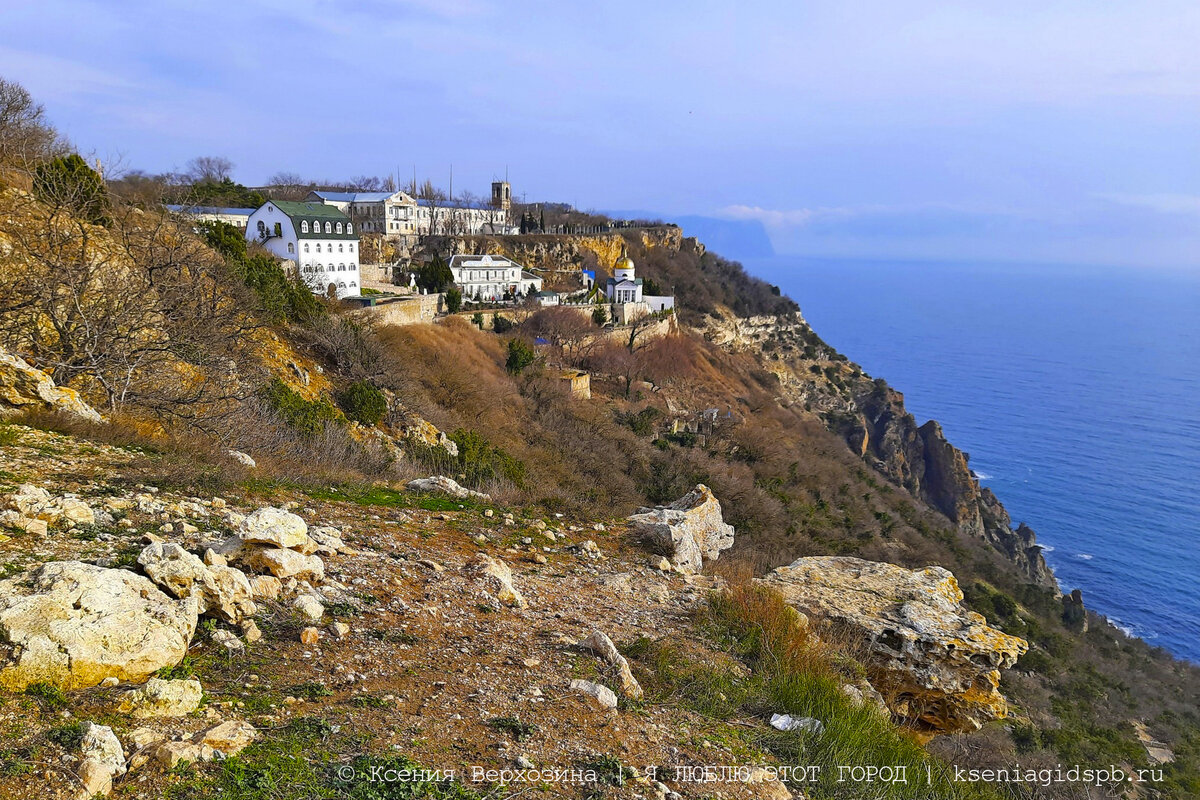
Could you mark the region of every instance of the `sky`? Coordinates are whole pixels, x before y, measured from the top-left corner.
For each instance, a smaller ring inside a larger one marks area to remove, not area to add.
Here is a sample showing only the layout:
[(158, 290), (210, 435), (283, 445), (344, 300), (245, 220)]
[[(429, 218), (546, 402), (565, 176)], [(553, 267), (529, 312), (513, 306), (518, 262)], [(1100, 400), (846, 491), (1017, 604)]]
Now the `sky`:
[(431, 179), (482, 195), (507, 172), (518, 198), (570, 202), (583, 209), (638, 209), (763, 222), (778, 252), (808, 255), (1120, 264), (1200, 270), (1200, 4), (1194, 0), (960, 1), (886, 0), (674, 2), (487, 0), (210, 0), (204, 4), (179, 0), (0, 0), (0, 76), (25, 84), (79, 149), (122, 167), (157, 172), (181, 168), (196, 155), (228, 156), (240, 181), (253, 186), (284, 170), (319, 180), (388, 173)]

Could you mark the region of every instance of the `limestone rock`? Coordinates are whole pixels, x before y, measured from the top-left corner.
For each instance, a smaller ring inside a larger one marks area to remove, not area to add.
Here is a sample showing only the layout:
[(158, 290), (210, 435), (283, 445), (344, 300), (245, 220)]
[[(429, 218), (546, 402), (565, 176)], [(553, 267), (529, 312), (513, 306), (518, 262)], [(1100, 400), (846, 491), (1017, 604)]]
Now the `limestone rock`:
[(31, 366), (19, 357), (0, 347), (0, 416), (7, 414), (29, 410), (46, 410), (62, 412), (92, 422), (103, 422), (101, 415), (81, 398), (77, 392), (71, 389), (57, 386), (48, 374)]
[(109, 569), (74, 561), (46, 563), (0, 583), (0, 686), (16, 690), (38, 681), (46, 681), (65, 689), (96, 686), (109, 676), (140, 683), (161, 667), (176, 665), (185, 655), (197, 622), (197, 603), (193, 597), (176, 600), (159, 591), (150, 580), (125, 570)]
[(249, 579), (253, 597), (256, 599), (272, 601), (277, 600), (282, 590), (282, 582), (276, 577), (269, 575), (257, 575)]
[(8, 509), (3, 518), (4, 523), (32, 532), (46, 534), (49, 525), (63, 524), (68, 527), (94, 524), (96, 520), (95, 512), (84, 501), (70, 495), (54, 496), (40, 487), (30, 484), (22, 484), (7, 500)]
[(1027, 642), (989, 627), (983, 617), (961, 606), (963, 596), (952, 574), (939, 566), (913, 571), (894, 565), (844, 557), (807, 557), (775, 570), (759, 582), (779, 591), (787, 602), (811, 617), (813, 622), (835, 630), (865, 649), (864, 659), (871, 685), (881, 694), (890, 711), (920, 732), (928, 734), (973, 731), (988, 721), (1006, 716), (1007, 703), (998, 690), (1001, 669), (1011, 667), (1027, 649)]
[(244, 542), (286, 549), (291, 548), (298, 549), (308, 544), (307, 525), (301, 517), (282, 509), (264, 506), (245, 518), (238, 527), (237, 537)]
[(466, 566), (467, 570), (476, 574), (484, 585), (489, 589), (502, 604), (514, 608), (525, 608), (528, 604), (518, 590), (513, 586), (511, 569), (502, 561), (491, 557), (485, 554), (479, 554)]
[(628, 518), (646, 543), (659, 554), (669, 557), (678, 570), (698, 572), (705, 562), (716, 560), (721, 552), (732, 546), (734, 539), (734, 528), (723, 521), (720, 503), (705, 485), (699, 483), (692, 491), (669, 505), (641, 511)]
[(642, 688), (632, 673), (628, 661), (618, 650), (610, 638), (604, 633), (598, 630), (593, 630), (590, 635), (580, 642), (580, 646), (589, 649), (600, 656), (608, 663), (617, 669), (621, 686), (622, 694), (633, 699), (640, 699), (644, 696)]
[(322, 581), (324, 577), (324, 562), (317, 556), (304, 554), (288, 549), (269, 547), (247, 549), (238, 556), (238, 562), (252, 569), (264, 570), (281, 579), (294, 578), (314, 583)]
[(215, 564), (208, 566), (199, 558), (176, 544), (152, 543), (143, 550), (137, 559), (148, 577), (170, 594), (178, 598), (196, 596), (200, 614), (208, 613), (233, 623), (257, 613), (250, 584), (244, 573), (231, 567)]
[(182, 763), (197, 763), (210, 760), (214, 757), (214, 747), (189, 741), (166, 741), (158, 745), (154, 752), (154, 758), (165, 769), (171, 769)]
[(570, 689), (575, 692), (584, 696), (589, 704), (599, 710), (605, 710), (616, 709), (618, 702), (615, 693), (605, 686), (581, 679), (573, 679), (570, 684)]
[(255, 461), (252, 457), (245, 453), (234, 449), (227, 450), (227, 455), (234, 461), (249, 468), (254, 468), (257, 466)]
[(492, 498), (486, 494), (467, 489), (448, 477), (442, 476), (431, 476), (426, 478), (415, 479), (408, 482), (407, 487), (410, 491), (432, 492), (446, 494), (461, 499), (471, 498), (489, 502)]
[(219, 629), (212, 633), (211, 638), (212, 642), (224, 648), (231, 654), (239, 654), (245, 652), (245, 643), (230, 631)]
[(83, 726), (83, 734), (80, 745), (81, 764), (79, 770), (79, 777), (82, 785), (78, 798), (89, 800), (97, 794), (106, 795), (111, 791), (113, 778), (127, 773), (125, 755), (120, 743), (110, 727), (87, 722)]
[(315, 623), (320, 621), (325, 612), (323, 605), (315, 598), (310, 595), (301, 595), (294, 600), (293, 607), (303, 618), (311, 622)]
[(320, 639), (320, 632), (318, 628), (312, 627), (305, 627), (300, 634), (300, 640), (303, 644), (310, 645), (315, 645), (319, 643)]
[(341, 533), (338, 529), (327, 526), (319, 526), (308, 529), (309, 537), (315, 545), (314, 552), (322, 555), (331, 556), (345, 550), (346, 546), (341, 537)]
[(203, 746), (211, 748), (226, 757), (238, 753), (258, 738), (258, 730), (252, 725), (242, 720), (230, 720), (219, 724), (197, 734), (193, 738), (194, 742)]
[(193, 679), (173, 680), (150, 678), (144, 686), (122, 693), (116, 710), (139, 719), (184, 716), (194, 711), (199, 707), (203, 694), (202, 686), (199, 681)]

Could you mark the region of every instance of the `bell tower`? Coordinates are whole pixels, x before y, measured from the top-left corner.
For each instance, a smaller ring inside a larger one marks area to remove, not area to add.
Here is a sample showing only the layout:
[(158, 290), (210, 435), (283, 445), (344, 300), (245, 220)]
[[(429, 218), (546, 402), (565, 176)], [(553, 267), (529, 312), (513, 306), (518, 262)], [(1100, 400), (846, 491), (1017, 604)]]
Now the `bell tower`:
[(491, 195), (491, 203), (494, 207), (507, 212), (511, 210), (511, 185), (506, 179), (505, 181), (493, 181), (491, 185), (492, 190)]

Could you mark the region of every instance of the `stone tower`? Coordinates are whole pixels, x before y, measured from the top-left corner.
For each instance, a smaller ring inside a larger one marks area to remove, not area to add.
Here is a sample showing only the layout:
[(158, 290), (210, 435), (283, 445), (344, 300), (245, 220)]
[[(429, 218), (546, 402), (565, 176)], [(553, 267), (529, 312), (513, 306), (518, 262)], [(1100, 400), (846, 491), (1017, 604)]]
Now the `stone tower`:
[(511, 210), (511, 187), (508, 181), (493, 181), (491, 185), (492, 189), (491, 198), (491, 202), (494, 207), (507, 211)]

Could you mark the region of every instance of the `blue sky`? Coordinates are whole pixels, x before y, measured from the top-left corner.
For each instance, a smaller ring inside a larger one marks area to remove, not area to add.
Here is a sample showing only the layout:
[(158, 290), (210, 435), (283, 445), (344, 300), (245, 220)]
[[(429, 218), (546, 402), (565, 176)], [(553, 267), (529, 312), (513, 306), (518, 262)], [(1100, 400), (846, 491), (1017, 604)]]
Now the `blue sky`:
[(456, 186), (480, 194), (507, 168), (517, 194), (596, 208), (627, 208), (761, 220), (780, 252), (879, 257), (1066, 261), (1200, 268), (1200, 3), (1126, 0), (970, 2), (899, 0), (820, 2), (560, 2), (469, 0), (250, 0), (241, 2), (1, 0), (0, 75), (25, 83), (80, 149), (148, 172), (175, 169), (197, 154), (225, 155), (235, 161), (237, 178), (252, 185), (283, 169), (315, 178), (416, 171), (444, 185), (452, 163)]

